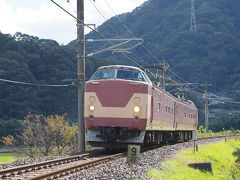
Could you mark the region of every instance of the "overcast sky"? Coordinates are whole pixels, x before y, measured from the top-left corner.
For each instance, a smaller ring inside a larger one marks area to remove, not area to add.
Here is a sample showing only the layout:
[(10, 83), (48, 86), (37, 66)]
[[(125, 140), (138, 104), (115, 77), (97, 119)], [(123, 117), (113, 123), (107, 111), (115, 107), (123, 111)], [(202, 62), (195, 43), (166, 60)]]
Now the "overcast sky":
[[(49, 0), (0, 0), (0, 31), (3, 33), (8, 33), (13, 34), (18, 31), (24, 33), (31, 35), (37, 36), (41, 38), (52, 39), (65, 44), (76, 38), (76, 23), (74, 19), (61, 10)], [(107, 6), (106, 2), (110, 5), (113, 10), (118, 14), (131, 11), (141, 4), (147, 0), (95, 0), (95, 2), (92, 1), (107, 19), (114, 15), (111, 9)], [(103, 17), (99, 14), (93, 5), (92, 6), (91, 0), (85, 0), (85, 22), (89, 24), (94, 24), (101, 25), (105, 21)], [(76, 13), (76, 0), (69, 0), (70, 2), (68, 4), (67, 0), (54, 0), (75, 15)]]

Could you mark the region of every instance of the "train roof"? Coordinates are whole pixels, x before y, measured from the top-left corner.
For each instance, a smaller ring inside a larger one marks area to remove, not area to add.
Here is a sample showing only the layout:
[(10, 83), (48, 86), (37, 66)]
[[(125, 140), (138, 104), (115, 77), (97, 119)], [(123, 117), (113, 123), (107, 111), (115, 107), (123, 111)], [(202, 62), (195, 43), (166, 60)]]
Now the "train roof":
[(97, 70), (108, 69), (125, 69), (130, 70), (139, 71), (143, 72), (140, 68), (132, 66), (120, 65), (110, 65), (108, 66), (102, 66), (98, 68), (97, 69)]

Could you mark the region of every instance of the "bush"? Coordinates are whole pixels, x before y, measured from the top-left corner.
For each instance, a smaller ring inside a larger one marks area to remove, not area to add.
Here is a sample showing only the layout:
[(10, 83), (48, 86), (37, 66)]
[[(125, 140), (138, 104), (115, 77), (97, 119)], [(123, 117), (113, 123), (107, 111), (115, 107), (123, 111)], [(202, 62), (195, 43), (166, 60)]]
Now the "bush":
[(28, 148), (24, 148), (24, 153), (31, 157), (35, 156), (37, 152), (42, 155), (47, 156), (51, 154), (54, 155), (62, 155), (68, 153), (73, 153), (77, 151), (77, 139), (78, 129), (76, 125), (70, 126), (65, 120), (65, 115), (59, 116), (61, 115), (53, 115), (45, 117), (41, 115), (28, 114), (21, 123), (24, 128), (23, 132), (19, 134), (14, 138), (10, 136), (3, 138), (3, 143), (7, 145), (23, 145)]

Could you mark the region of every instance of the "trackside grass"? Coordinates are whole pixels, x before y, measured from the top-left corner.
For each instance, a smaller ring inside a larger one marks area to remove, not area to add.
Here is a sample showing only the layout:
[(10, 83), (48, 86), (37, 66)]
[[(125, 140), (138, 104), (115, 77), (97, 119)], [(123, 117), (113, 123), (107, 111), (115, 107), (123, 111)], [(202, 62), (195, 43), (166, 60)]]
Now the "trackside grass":
[(14, 161), (15, 156), (10, 153), (0, 153), (0, 164), (9, 163)]
[[(203, 179), (214, 180), (233, 179), (233, 173), (235, 177), (240, 177), (240, 169), (236, 168), (236, 162), (235, 164), (236, 158), (232, 154), (236, 148), (240, 148), (240, 142), (238, 139), (237, 141), (233, 140), (226, 141), (228, 142), (222, 141), (216, 144), (202, 145), (199, 146), (199, 151), (194, 154), (192, 149), (185, 151), (180, 151), (176, 156), (174, 160), (169, 160), (162, 164), (163, 170), (154, 169), (150, 169), (147, 173), (147, 177), (151, 179), (160, 180), (164, 179), (183, 180), (181, 179), (188, 180), (201, 180)], [(205, 162), (210, 160), (212, 164), (213, 174), (205, 172), (188, 167), (187, 164), (200, 162)]]

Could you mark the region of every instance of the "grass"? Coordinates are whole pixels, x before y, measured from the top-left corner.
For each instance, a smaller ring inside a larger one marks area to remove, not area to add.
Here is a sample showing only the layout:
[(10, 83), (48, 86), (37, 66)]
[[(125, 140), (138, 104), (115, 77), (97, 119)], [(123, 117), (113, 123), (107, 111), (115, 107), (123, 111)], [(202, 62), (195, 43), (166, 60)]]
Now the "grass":
[[(183, 180), (181, 179), (188, 180), (200, 180), (204, 179), (213, 180), (232, 179), (232, 170), (235, 164), (236, 157), (232, 154), (235, 149), (240, 147), (240, 141), (231, 140), (226, 142), (224, 141), (215, 144), (207, 145), (202, 145), (199, 147), (199, 151), (194, 154), (192, 149), (185, 151), (180, 151), (174, 160), (169, 160), (162, 164), (163, 170), (154, 169), (150, 169), (147, 173), (148, 178), (157, 180), (164, 179)], [(187, 165), (191, 163), (203, 162), (207, 161), (211, 161), (213, 170), (213, 174), (209, 172), (203, 172), (199, 170), (193, 169)]]
[[(30, 152), (26, 149), (28, 149), (28, 147), (22, 146), (0, 146), (0, 164), (10, 163), (18, 159), (20, 159), (28, 157), (24, 152), (23, 154), (24, 150), (26, 152)], [(34, 153), (34, 157), (39, 157), (43, 155), (37, 149), (33, 148)], [(95, 147), (91, 147), (88, 143), (86, 146), (86, 151), (88, 150), (103, 149), (101, 148)], [(55, 156), (57, 151), (55, 148), (49, 155), (50, 156)]]
[(19, 155), (15, 152), (16, 148), (17, 147), (7, 146), (0, 146), (0, 164), (10, 163), (14, 161), (18, 158), (19, 158)]
[(15, 159), (15, 155), (11, 153), (0, 153), (0, 164), (3, 164), (13, 162)]

